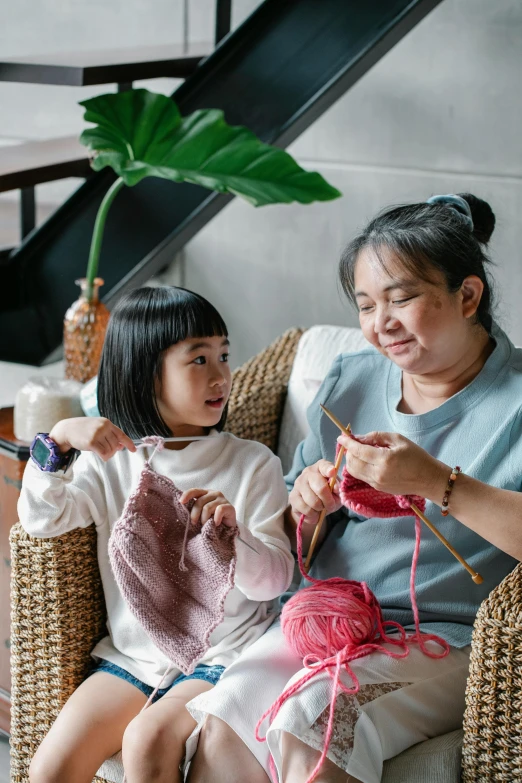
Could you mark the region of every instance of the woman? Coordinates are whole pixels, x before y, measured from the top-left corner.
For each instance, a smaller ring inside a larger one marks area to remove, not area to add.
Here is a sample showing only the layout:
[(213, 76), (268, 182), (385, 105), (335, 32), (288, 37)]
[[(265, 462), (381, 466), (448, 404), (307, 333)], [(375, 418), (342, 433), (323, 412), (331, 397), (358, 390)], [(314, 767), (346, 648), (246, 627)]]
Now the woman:
[[(337, 576), (367, 582), (378, 598), (385, 618), (413, 627), (409, 583), (415, 529), (411, 518), (366, 519), (342, 508), (337, 491), (329, 488), (338, 431), (318, 409), (321, 401), (343, 422), (350, 423), (359, 441), (341, 436), (348, 472), (379, 490), (395, 494), (416, 494), (427, 498), (427, 515), (485, 581), (478, 587), (432, 533), (423, 529), (416, 584), (422, 630), (443, 637), (451, 647), (448, 657), (437, 660), (427, 657), (413, 644), (408, 657), (398, 661), (376, 652), (352, 664), (361, 684), (358, 695), (338, 695), (334, 732), (327, 759), (316, 781), (378, 783), (384, 760), (423, 740), (461, 726), (473, 620), (481, 602), (522, 557), (522, 354), (493, 321), (485, 246), (496, 222), (488, 204), (470, 195), (433, 197), (428, 202), (387, 209), (350, 243), (341, 261), (340, 276), (345, 291), (358, 308), (361, 328), (370, 345), (365, 351), (338, 356), (309, 411), (310, 435), (299, 445), (287, 483), (291, 494), (286, 524), (292, 531), (303, 514), (303, 544), (305, 551), (323, 507), (331, 515), (326, 536), (314, 561), (312, 575), (322, 578)], [(293, 677), (297, 679), (303, 663), (286, 648), (280, 627), (276, 624), (229, 670), (215, 689), (189, 703), (189, 711), (204, 725), (189, 779), (198, 783), (267, 783), (269, 748), (284, 783), (301, 783), (311, 775), (323, 747), (331, 680), (320, 675), (285, 703), (268, 732), (268, 748), (254, 739), (255, 723)], [(463, 468), (448, 497), (448, 479), (457, 464)], [(450, 514), (440, 515), (445, 494)]]

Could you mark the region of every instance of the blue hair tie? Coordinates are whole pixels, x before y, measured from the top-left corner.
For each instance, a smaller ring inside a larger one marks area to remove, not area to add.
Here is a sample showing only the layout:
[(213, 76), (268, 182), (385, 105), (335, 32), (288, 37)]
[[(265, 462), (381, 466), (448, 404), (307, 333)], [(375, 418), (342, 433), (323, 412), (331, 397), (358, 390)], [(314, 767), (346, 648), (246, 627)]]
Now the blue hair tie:
[(426, 203), (431, 204), (439, 203), (444, 204), (455, 211), (463, 220), (472, 233), (474, 228), (474, 225), (470, 207), (467, 201), (458, 195), (450, 194), (445, 195), (436, 195), (429, 198)]

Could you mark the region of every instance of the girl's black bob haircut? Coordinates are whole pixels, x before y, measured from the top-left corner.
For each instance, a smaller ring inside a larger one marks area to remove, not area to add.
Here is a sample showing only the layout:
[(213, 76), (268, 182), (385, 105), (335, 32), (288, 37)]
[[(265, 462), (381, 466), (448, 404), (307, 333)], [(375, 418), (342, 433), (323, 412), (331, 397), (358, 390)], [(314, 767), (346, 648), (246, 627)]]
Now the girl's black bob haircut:
[[(189, 338), (228, 336), (226, 324), (214, 306), (198, 294), (179, 287), (143, 287), (132, 291), (120, 299), (112, 312), (105, 339), (98, 375), (98, 404), (100, 415), (107, 418), (134, 440), (151, 435), (170, 437), (172, 433), (159, 413), (155, 392), (155, 381), (161, 379), (163, 352), (175, 344)], [(226, 422), (227, 410), (226, 406), (216, 429), (222, 431)]]

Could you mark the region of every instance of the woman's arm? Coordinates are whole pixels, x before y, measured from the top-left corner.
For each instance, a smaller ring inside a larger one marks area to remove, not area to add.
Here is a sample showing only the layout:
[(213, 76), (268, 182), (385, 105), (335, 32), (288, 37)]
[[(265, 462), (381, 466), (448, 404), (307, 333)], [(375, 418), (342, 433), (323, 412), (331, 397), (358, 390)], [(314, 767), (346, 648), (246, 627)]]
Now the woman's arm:
[[(449, 508), (452, 516), (501, 550), (522, 562), (522, 493), (493, 487), (464, 474), (459, 474), (452, 491), (449, 502)], [(426, 497), (440, 506), (451, 468), (443, 464), (439, 481), (439, 492), (442, 486), (442, 494), (437, 497)]]
[[(346, 449), (346, 467), (352, 475), (368, 483), (376, 489), (393, 494), (417, 494), (441, 506), (448, 479), (453, 467), (434, 458), (423, 449), (399, 434), (374, 432), (356, 440), (342, 435), (338, 440)], [(522, 560), (522, 493), (494, 487), (461, 473), (456, 479), (449, 501), (449, 511), (454, 518), (500, 549), (518, 560)]]
[[(302, 540), (303, 554), (307, 553), (321, 512), (325, 509), (328, 515), (336, 511), (342, 506), (335, 487), (333, 494), (329, 487), (329, 482), (335, 473), (333, 463), (323, 459), (320, 434), (321, 409), (320, 402), (326, 405), (341, 376), (342, 357), (338, 356), (335, 360), (307, 411), (307, 417), (310, 429), (308, 435), (297, 447), (291, 469), (285, 479), (289, 494), (290, 505), (285, 512), (285, 527), (294, 551), (297, 549), (296, 532), (301, 514), (305, 517), (302, 529)], [(323, 543), (328, 527), (324, 525), (320, 533), (317, 544)]]
[[(334, 513), (341, 507), (341, 503), (336, 485), (333, 493), (330, 489), (329, 482), (335, 474), (335, 469), (331, 462), (320, 460), (315, 464), (305, 468), (296, 480), (289, 497), (290, 503), (285, 512), (285, 526), (293, 551), (297, 550), (296, 532), (301, 516), (304, 515), (304, 521), (301, 531), (303, 555), (307, 553), (321, 513), (324, 508), (328, 514)], [(323, 525), (317, 541), (317, 546), (321, 544), (326, 535), (327, 526)]]

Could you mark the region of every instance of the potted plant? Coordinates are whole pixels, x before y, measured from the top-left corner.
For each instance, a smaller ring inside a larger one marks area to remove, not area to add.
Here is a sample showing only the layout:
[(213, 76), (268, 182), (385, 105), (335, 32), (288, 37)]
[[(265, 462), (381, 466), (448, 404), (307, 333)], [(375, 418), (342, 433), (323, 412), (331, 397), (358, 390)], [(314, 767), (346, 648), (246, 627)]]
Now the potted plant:
[(118, 176), (103, 199), (96, 216), (85, 279), (78, 281), (82, 288), (80, 299), (66, 313), (64, 335), (66, 376), (83, 382), (96, 374), (109, 311), (98, 301), (98, 290), (103, 281), (98, 278), (99, 257), (107, 215), (119, 191), (125, 186), (132, 187), (146, 177), (154, 176), (178, 182), (191, 182), (218, 192), (240, 196), (255, 206), (296, 202), (305, 204), (338, 198), (341, 194), (318, 173), (303, 170), (288, 152), (262, 142), (248, 128), (228, 126), (220, 109), (199, 110), (183, 118), (175, 102), (166, 96), (142, 89), (106, 94), (79, 103), (85, 108), (84, 120), (95, 125), (83, 132), (79, 140), (93, 152), (92, 167), (96, 172), (110, 166)]

